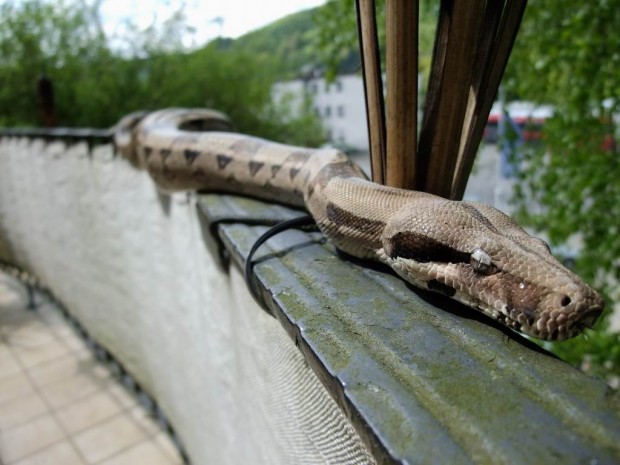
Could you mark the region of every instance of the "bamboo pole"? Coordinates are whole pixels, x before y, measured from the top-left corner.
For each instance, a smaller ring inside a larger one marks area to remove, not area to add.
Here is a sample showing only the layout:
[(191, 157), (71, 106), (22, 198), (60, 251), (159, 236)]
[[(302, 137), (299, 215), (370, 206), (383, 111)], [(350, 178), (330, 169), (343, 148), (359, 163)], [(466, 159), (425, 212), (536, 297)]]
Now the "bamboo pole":
[(451, 197), (453, 180), (457, 161), (467, 106), (471, 91), (472, 75), (480, 71), (473, 68), (476, 55), (476, 46), (480, 33), (485, 4), (485, 0), (442, 0), (437, 30), (424, 119), (420, 134), (418, 167), (423, 184), (420, 189), (447, 198)]
[(473, 80), (461, 140), (458, 159), (452, 185), (451, 199), (462, 199), (474, 161), (492, 105), (511, 52), (528, 0), (509, 0), (505, 2), (487, 2), (483, 28), (475, 67), (478, 71)]
[(384, 184), (385, 180), (386, 135), (382, 76), (376, 24), (375, 4), (374, 0), (356, 0), (356, 7), (359, 45), (363, 71), (368, 133), (370, 153), (372, 180), (377, 183)]
[(388, 186), (410, 189), (416, 189), (416, 178), (417, 111), (418, 73), (418, 0), (386, 0), (386, 41), (387, 55), (386, 59), (387, 77), (387, 150), (385, 179)]

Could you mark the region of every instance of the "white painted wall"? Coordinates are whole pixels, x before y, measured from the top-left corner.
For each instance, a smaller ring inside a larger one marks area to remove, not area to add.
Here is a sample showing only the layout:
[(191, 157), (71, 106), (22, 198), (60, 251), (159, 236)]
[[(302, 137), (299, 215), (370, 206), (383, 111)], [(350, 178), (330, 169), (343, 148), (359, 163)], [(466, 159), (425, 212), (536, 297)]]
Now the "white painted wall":
[(344, 147), (348, 146), (360, 151), (367, 151), (369, 146), (368, 142), (363, 82), (361, 76), (356, 74), (340, 75), (329, 85), (323, 77), (316, 77), (306, 80), (301, 79), (276, 83), (273, 89), (274, 99), (279, 100), (285, 95), (293, 96), (293, 101), (299, 101), (303, 98), (304, 92), (311, 98), (314, 109), (321, 119), (328, 133), (328, 138), (333, 145)]
[(68, 149), (60, 142), (5, 138), (0, 141), (0, 258), (11, 252), (14, 260), (44, 280), (70, 311), (102, 345), (115, 355), (162, 407), (186, 447), (193, 464), (258, 464), (343, 463), (343, 453), (349, 453), (350, 463), (366, 463), (370, 460), (358, 437), (306, 363), (277, 321), (258, 308), (251, 298), (238, 272), (234, 268), (230, 275), (220, 272), (204, 245), (195, 206), (195, 198), (181, 194), (173, 195), (168, 209), (148, 177), (112, 155), (110, 146), (97, 147), (90, 159), (84, 143)]

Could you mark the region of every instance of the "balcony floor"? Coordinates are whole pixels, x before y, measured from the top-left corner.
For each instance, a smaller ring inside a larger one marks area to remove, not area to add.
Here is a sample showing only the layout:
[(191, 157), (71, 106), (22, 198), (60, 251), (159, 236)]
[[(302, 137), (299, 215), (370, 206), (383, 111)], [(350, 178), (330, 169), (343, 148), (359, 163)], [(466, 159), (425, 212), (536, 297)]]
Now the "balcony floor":
[(54, 305), (41, 295), (37, 295), (37, 308), (29, 311), (26, 287), (10, 276), (0, 273), (0, 463), (7, 465), (177, 465), (183, 463), (180, 455), (166, 432), (149, 415), (134, 396), (111, 374), (107, 367), (95, 359), (84, 342), (68, 324)]

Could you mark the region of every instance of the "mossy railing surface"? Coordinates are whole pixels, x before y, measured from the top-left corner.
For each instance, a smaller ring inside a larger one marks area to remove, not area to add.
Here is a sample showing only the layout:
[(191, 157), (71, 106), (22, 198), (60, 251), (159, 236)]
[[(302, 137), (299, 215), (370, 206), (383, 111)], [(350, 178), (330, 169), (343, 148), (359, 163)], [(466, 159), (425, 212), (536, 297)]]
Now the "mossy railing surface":
[[(317, 233), (289, 231), (276, 236), (260, 249), (254, 271), (265, 301), (353, 423), (380, 462), (403, 463), (613, 464), (620, 460), (620, 398), (610, 387), (562, 362), (533, 343), (454, 301), (412, 288), (388, 270), (342, 256)], [(199, 200), (200, 211), (208, 222), (234, 216), (291, 218), (299, 212), (236, 196), (202, 195)], [(222, 240), (237, 265), (242, 266), (250, 247), (265, 228), (239, 224), (219, 225)]]
[[(380, 463), (579, 464), (620, 464), (620, 396), (603, 382), (588, 376), (542, 350), (535, 344), (456, 302), (411, 287), (385, 268), (340, 255), (320, 234), (291, 230), (273, 237), (257, 252), (254, 277), (269, 309), (286, 330), (326, 388), (346, 414)], [(232, 195), (199, 194), (197, 214), (202, 222), (205, 240), (225, 270), (228, 260), (241, 267), (250, 248), (266, 227), (224, 222), (212, 228), (212, 223), (233, 217), (287, 219), (301, 214), (297, 210)], [(65, 130), (46, 131), (0, 131), (0, 136), (20, 136), (107, 143), (109, 133)]]

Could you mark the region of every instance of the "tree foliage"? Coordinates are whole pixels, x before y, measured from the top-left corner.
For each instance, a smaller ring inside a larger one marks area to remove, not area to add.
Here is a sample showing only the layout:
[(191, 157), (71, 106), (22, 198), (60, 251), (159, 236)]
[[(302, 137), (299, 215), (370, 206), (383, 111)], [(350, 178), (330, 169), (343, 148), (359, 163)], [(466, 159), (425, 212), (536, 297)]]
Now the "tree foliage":
[(313, 40), (316, 32), (314, 16), (315, 10), (305, 10), (282, 18), (262, 28), (248, 33), (234, 41), (231, 45), (234, 50), (261, 57), (270, 57), (271, 64), (276, 67), (275, 71), (279, 79), (296, 78), (300, 70), (305, 66), (317, 64), (316, 53)]
[[(0, 123), (15, 124), (31, 122), (33, 117), (37, 113), (36, 78), (43, 74), (53, 75), (60, 69), (66, 70), (66, 80), (75, 77), (78, 68), (86, 69), (108, 58), (104, 43), (103, 33), (95, 17), (95, 12), (92, 7), (82, 4), (76, 9), (69, 8), (62, 3), (48, 3), (40, 1), (29, 2), (8, 2), (0, 5), (0, 16), (3, 20), (0, 24), (0, 107), (2, 111)], [(73, 98), (62, 85), (58, 88), (59, 98)]]
[[(577, 236), (582, 244), (575, 266), (578, 273), (607, 294), (607, 315), (620, 303), (620, 153), (618, 144), (620, 115), (620, 51), (620, 0), (600, 0), (591, 2), (538, 0), (529, 3), (504, 82), (509, 95), (524, 100), (554, 105), (554, 116), (543, 126), (543, 144), (527, 144), (521, 155), (521, 180), (516, 199), (520, 208), (521, 220), (547, 232), (552, 244), (560, 245)], [(587, 340), (579, 339), (552, 347), (555, 352), (578, 363), (585, 353), (599, 373), (620, 375), (620, 335), (604, 332), (605, 322), (599, 326), (599, 332), (591, 334)]]
[[(339, 64), (344, 61), (353, 53), (357, 53), (359, 49), (358, 40), (358, 34), (355, 9), (355, 0), (329, 0), (324, 6), (315, 12), (315, 22), (317, 26), (317, 32), (314, 40), (318, 51), (319, 58), (326, 66), (328, 73), (333, 76), (338, 68)], [(428, 0), (420, 3), (418, 40), (419, 44), (419, 70), (426, 78), (430, 69), (438, 8), (438, 2)], [(383, 68), (385, 70), (385, 0), (379, 0), (375, 1), (376, 9), (377, 33)]]
[(114, 43), (122, 45), (113, 50), (101, 26), (97, 3), (88, 3), (84, 0), (67, 0), (56, 2), (25, 0), (0, 3), (0, 109), (0, 126), (39, 125), (41, 121), (36, 93), (37, 77), (44, 74), (51, 78), (54, 86), (58, 125), (104, 127), (111, 126), (125, 114), (140, 109), (156, 109), (175, 106), (215, 108), (228, 114), (240, 131), (291, 143), (317, 145), (323, 142), (323, 133), (319, 120), (309, 111), (298, 114), (287, 107), (272, 101), (271, 86), (278, 76), (275, 58), (266, 53), (258, 54), (238, 48), (222, 47), (222, 41), (215, 41), (195, 51), (184, 49), (183, 40), (186, 24), (182, 9), (160, 26), (151, 25), (143, 31), (128, 23), (124, 37), (115, 37)]

